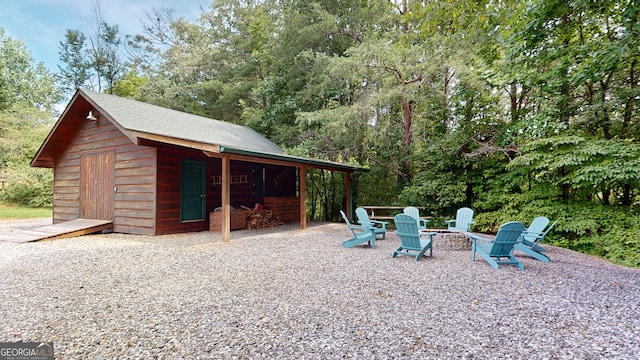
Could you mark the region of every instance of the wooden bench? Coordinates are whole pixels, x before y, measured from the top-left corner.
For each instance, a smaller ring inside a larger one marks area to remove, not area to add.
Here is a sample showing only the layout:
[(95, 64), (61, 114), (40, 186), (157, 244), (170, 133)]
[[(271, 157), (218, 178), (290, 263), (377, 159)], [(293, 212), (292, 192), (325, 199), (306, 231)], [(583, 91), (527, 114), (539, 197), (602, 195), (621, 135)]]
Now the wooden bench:
[[(407, 206), (360, 206), (366, 210), (370, 219), (383, 221), (388, 220), (393, 220), (394, 215), (403, 212), (403, 209)], [(424, 210), (424, 207), (415, 207), (421, 210)], [(428, 219), (432, 217), (420, 217), (424, 219)]]

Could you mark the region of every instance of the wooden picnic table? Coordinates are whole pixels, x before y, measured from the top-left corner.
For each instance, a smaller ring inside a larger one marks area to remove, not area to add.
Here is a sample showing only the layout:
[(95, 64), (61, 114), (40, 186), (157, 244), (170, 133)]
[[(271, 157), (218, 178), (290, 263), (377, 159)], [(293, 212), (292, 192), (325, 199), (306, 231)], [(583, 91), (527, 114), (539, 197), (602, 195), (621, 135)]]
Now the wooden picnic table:
[[(402, 213), (402, 210), (407, 206), (374, 206), (360, 206), (366, 210), (370, 219), (379, 220), (392, 220), (395, 214)], [(421, 210), (424, 210), (424, 207), (417, 206), (415, 207)], [(428, 217), (420, 217), (426, 219), (432, 218), (430, 216)], [(395, 211), (395, 213), (390, 215), (389, 212), (393, 212), (391, 211)], [(377, 210), (378, 214), (375, 214)]]

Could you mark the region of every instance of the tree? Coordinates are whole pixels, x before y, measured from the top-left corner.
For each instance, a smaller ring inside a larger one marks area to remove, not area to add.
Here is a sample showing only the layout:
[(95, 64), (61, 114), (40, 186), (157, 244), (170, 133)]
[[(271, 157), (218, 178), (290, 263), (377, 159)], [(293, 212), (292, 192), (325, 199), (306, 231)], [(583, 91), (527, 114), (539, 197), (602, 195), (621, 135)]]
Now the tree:
[(139, 92), (140, 88), (146, 84), (147, 78), (139, 75), (135, 69), (132, 69), (126, 74), (119, 78), (116, 82), (111, 88), (111, 93), (118, 96), (125, 97), (133, 97), (140, 93)]
[(59, 76), (68, 91), (74, 91), (78, 88), (87, 86), (98, 91), (105, 91), (112, 93), (114, 85), (124, 72), (125, 65), (120, 56), (120, 48), (122, 41), (118, 34), (119, 30), (117, 25), (110, 25), (104, 19), (104, 15), (101, 9), (99, 0), (96, 0), (93, 6), (93, 17), (90, 21), (89, 36), (78, 30), (66, 29), (65, 41), (60, 43), (59, 57), (66, 67), (59, 67)]
[(66, 64), (65, 68), (58, 65), (60, 81), (67, 90), (73, 92), (76, 90), (87, 86), (91, 78), (90, 71), (91, 66), (85, 55), (85, 46), (86, 36), (78, 30), (73, 30), (67, 29), (65, 35), (65, 41), (60, 43), (60, 59), (62, 63)]
[(98, 84), (98, 91), (106, 90), (107, 92), (112, 93), (113, 86), (120, 77), (124, 70), (124, 66), (120, 60), (118, 52), (121, 41), (118, 35), (118, 25), (111, 26), (102, 20), (96, 32), (89, 38), (91, 46), (89, 52), (92, 56), (92, 65), (97, 75), (96, 77)]
[(5, 35), (4, 29), (0, 28), (0, 109), (0, 173), (7, 178), (9, 185), (2, 193), (3, 199), (31, 206), (38, 206), (51, 203), (52, 175), (50, 170), (30, 169), (29, 162), (47, 134), (54, 119), (54, 108), (60, 99), (60, 90), (56, 87), (53, 75), (40, 63), (34, 63), (33, 58), (23, 43)]
[(0, 28), (0, 85), (0, 94), (10, 101), (9, 107), (16, 107), (35, 108), (48, 116), (38, 119), (39, 122), (46, 122), (54, 112), (54, 108), (61, 98), (61, 93), (56, 85), (54, 75), (41, 63), (35, 63), (30, 53), (22, 41), (14, 39), (6, 35), (4, 29)]

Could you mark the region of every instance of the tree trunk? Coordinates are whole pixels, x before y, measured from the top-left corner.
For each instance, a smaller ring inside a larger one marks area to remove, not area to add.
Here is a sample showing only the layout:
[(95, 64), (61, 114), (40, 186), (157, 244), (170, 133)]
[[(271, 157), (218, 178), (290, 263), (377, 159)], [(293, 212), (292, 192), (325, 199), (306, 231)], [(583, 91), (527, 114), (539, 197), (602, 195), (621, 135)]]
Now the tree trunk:
[(624, 206), (631, 206), (632, 204), (631, 187), (629, 184), (625, 184), (623, 190), (622, 198), (620, 203)]
[(519, 115), (518, 114), (518, 104), (517, 87), (516, 83), (511, 83), (510, 85), (510, 89), (509, 94), (511, 102), (510, 110), (511, 114), (511, 121), (514, 122), (518, 119)]
[(406, 100), (402, 102), (403, 112), (403, 145), (405, 149), (405, 152), (408, 152), (409, 146), (411, 145), (411, 141), (412, 121), (413, 101)]
[[(623, 136), (627, 137), (628, 127), (630, 123), (631, 123), (634, 109), (635, 95), (630, 95), (627, 100), (624, 106), (623, 118), (622, 125), (622, 132)], [(634, 89), (637, 86), (635, 77), (635, 73), (634, 68), (635, 68), (636, 60), (634, 59), (631, 63), (629, 71), (629, 85), (630, 89)]]
[(610, 201), (611, 189), (609, 188), (602, 190), (603, 201), (603, 205), (610, 205)]

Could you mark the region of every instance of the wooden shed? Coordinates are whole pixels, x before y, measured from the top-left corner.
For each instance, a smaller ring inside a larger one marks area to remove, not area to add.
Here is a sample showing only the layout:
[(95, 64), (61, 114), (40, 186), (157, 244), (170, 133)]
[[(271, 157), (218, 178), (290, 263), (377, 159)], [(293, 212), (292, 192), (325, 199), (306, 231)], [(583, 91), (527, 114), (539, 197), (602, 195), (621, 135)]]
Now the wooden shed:
[(351, 173), (365, 169), (337, 163), (285, 155), (281, 148), (250, 128), (177, 111), (125, 98), (84, 90), (78, 90), (33, 158), (30, 166), (54, 168), (53, 223), (57, 223), (80, 218), (112, 220), (114, 232), (151, 235), (209, 230), (209, 214), (217, 208), (222, 208), (222, 239), (229, 240), (231, 209), (262, 204), (283, 220), (300, 222), (300, 228), (306, 228), (306, 168), (320, 168), (344, 173), (347, 197), (347, 212), (351, 204), (350, 193)]

